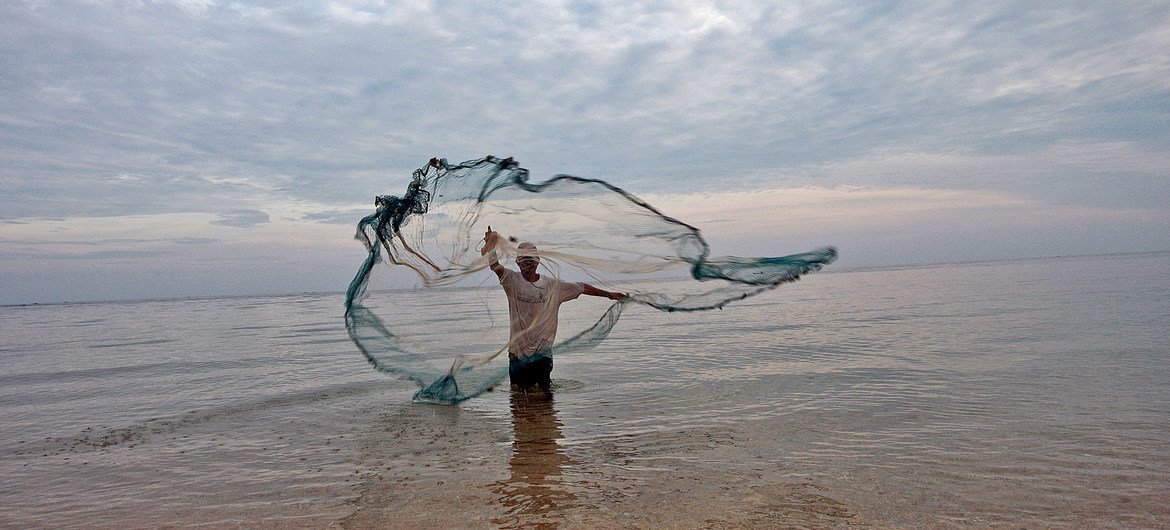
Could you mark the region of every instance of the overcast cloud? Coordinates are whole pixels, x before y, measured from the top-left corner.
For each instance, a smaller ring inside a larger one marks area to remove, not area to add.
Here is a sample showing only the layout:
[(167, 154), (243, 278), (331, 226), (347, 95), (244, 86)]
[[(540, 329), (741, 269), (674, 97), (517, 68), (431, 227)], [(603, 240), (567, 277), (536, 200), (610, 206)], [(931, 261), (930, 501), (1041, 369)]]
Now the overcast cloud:
[(534, 3), (415, 1), (258, 2), (180, 1), (9, 2), (0, 9), (0, 303), (343, 290), (364, 252), (351, 233), (378, 194), (402, 194), (411, 172), (435, 155), (458, 161), (489, 155), (513, 156), (539, 180), (561, 173), (607, 179), (705, 231), (717, 253), (775, 256), (830, 243), (841, 248), (839, 267), (1170, 249), (1170, 5), (1165, 2), (679, 2), (570, 1)]

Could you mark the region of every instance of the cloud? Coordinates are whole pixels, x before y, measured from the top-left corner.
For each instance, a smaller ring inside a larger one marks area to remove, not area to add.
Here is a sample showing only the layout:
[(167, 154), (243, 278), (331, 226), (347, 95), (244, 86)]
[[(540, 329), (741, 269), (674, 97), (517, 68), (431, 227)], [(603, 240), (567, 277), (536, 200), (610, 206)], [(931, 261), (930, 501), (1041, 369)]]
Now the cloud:
[(700, 229), (716, 254), (749, 255), (782, 255), (833, 244), (841, 249), (841, 266), (934, 262), (1136, 250), (1150, 251), (1170, 248), (1170, 236), (1158, 227), (1170, 222), (1170, 213), (1161, 208), (1145, 207), (1126, 208), (1052, 204), (1018, 195), (975, 189), (941, 189), (861, 186), (827, 188), (809, 187), (702, 193), (650, 195), (641, 196), (662, 211)]
[[(122, 12), (91, 3), (12, 10), (7, 71), (14, 73), (1, 115), (14, 149), (10, 177), (36, 172), (26, 200), (4, 209), (11, 216), (44, 215), (46, 210), (101, 214), (96, 205), (69, 199), (78, 174), (90, 180), (84, 190), (118, 213), (148, 213), (166, 207), (205, 212), (228, 198), (254, 200), (235, 208), (259, 208), (266, 199), (200, 179), (211, 178), (272, 190), (276, 197), (339, 201), (373, 195), (380, 178), (401, 182), (430, 156), (514, 155), (537, 169), (588, 175), (621, 174), (629, 182), (650, 187), (663, 178), (691, 189), (712, 189), (708, 177), (809, 166), (901, 152), (992, 154), (1007, 149), (1045, 149), (1076, 134), (1088, 141), (1127, 141), (1166, 145), (1167, 61), (1155, 52), (1168, 43), (1163, 7), (1135, 4), (1125, 9), (1040, 9), (1008, 3), (869, 6), (829, 2), (793, 6), (593, 3), (588, 6), (460, 7), (428, 2), (399, 3), (337, 2), (275, 8), (241, 3), (186, 2), (175, 8), (147, 3)], [(149, 180), (131, 192), (110, 182), (128, 173)], [(1062, 178), (1092, 182), (1093, 176), (1073, 173)]]
[(1012, 193), (1048, 203), (1120, 207), (1161, 207), (1170, 197), (1170, 154), (1164, 151), (1152, 151), (1140, 143), (1118, 142), (1067, 141), (1032, 150), (1000, 153), (956, 152), (947, 153), (915, 152), (880, 153), (861, 158), (839, 160), (833, 163), (801, 168), (804, 177), (792, 180), (805, 183), (814, 182), (842, 185), (861, 183), (885, 187), (914, 186), (942, 189), (976, 189)]
[(217, 243), (221, 242), (222, 240), (213, 238), (201, 237), (183, 237), (173, 239), (172, 242), (182, 245), (201, 245)]
[(682, 194), (648, 195), (641, 197), (662, 211), (714, 234), (742, 239), (765, 238), (796, 230), (845, 231), (853, 227), (879, 228), (892, 231), (926, 221), (939, 214), (959, 211), (976, 212), (980, 215), (998, 211), (1034, 209), (1043, 206), (1033, 201), (1008, 194), (975, 190), (945, 190), (913, 188), (841, 187), (837, 188), (804, 187), (743, 191)]
[(300, 219), (312, 222), (332, 224), (339, 224), (355, 226), (359, 220), (373, 212), (373, 208), (368, 208), (364, 209), (330, 210), (305, 213)]
[(223, 212), (219, 214), (218, 219), (211, 223), (215, 225), (239, 228), (250, 228), (269, 223), (269, 216), (266, 212), (258, 210), (232, 210), (234, 211)]
[(150, 258), (162, 256), (170, 254), (170, 252), (158, 250), (103, 250), (68, 256), (56, 256), (52, 259), (104, 260), (137, 260), (143, 258)]
[[(132, 240), (123, 230), (155, 231), (151, 223), (129, 223), (132, 216), (165, 221), (171, 238), (191, 238), (209, 249), (239, 238), (300, 237), (282, 228), (301, 221), (330, 235), (379, 194), (402, 192), (412, 172), (434, 155), (455, 161), (487, 155), (514, 156), (540, 181), (559, 172), (606, 180), (639, 194), (715, 194), (786, 188), (860, 186), (1010, 197), (1063, 211), (1161, 212), (1170, 201), (1170, 55), (1170, 6), (1160, 1), (1046, 6), (1011, 1), (867, 3), (845, 2), (582, 2), (492, 5), (419, 0), (406, 2), (333, 1), (284, 4), (179, 0), (171, 2), (110, 3), (78, 1), (4, 4), (0, 11), (0, 236), (26, 222), (33, 232), (94, 229)], [(48, 219), (87, 220), (87, 227)]]

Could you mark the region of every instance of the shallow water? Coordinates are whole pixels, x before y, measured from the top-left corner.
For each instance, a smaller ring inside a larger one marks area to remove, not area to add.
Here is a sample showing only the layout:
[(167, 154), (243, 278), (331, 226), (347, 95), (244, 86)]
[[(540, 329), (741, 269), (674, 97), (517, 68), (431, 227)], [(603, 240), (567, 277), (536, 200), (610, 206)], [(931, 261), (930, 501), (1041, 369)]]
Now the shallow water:
[[(411, 404), (414, 385), (373, 372), (348, 340), (341, 316), (341, 294), (7, 307), (0, 308), (0, 527), (211, 525), (216, 526), (540, 526), (595, 527), (890, 526), (1170, 527), (1170, 254), (1156, 253), (821, 273), (712, 313), (666, 314), (635, 307), (627, 312), (609, 340), (593, 352), (557, 358), (552, 401), (497, 390), (456, 407)], [(439, 304), (454, 314), (503, 299), (489, 290), (382, 294), (397, 308)], [(591, 320), (604, 305), (577, 301), (563, 307), (564, 326)]]

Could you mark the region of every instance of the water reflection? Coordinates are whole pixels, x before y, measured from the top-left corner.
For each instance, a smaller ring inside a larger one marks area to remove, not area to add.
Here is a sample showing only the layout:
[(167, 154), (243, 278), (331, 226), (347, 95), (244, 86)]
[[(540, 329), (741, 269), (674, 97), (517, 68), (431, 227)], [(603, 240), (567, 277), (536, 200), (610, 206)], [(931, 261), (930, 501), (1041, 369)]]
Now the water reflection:
[(511, 405), (514, 433), (513, 450), (510, 462), (510, 477), (498, 483), (493, 489), (506, 509), (506, 516), (492, 521), (505, 527), (529, 527), (556, 526), (551, 521), (540, 521), (547, 516), (574, 506), (576, 496), (564, 486), (561, 476), (562, 468), (571, 463), (569, 457), (564, 454), (558, 442), (562, 438), (561, 423), (557, 416), (552, 394), (536, 391), (512, 390)]

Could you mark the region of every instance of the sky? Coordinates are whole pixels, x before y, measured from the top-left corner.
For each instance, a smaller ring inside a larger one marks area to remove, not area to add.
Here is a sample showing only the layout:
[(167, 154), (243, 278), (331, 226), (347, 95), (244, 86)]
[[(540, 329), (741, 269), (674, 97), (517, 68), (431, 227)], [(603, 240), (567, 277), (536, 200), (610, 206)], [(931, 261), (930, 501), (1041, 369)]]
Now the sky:
[(0, 3), (0, 304), (343, 291), (365, 255), (353, 232), (378, 195), (404, 193), (412, 171), (436, 156), (455, 162), (491, 155), (515, 158), (539, 182), (560, 173), (607, 180), (701, 230), (715, 255), (776, 256), (834, 244), (841, 252), (835, 269), (1170, 249), (1170, 2), (924, 1), (920, 2), (625, 0), (519, 2), (426, 0), (392, 1), (7, 1)]

